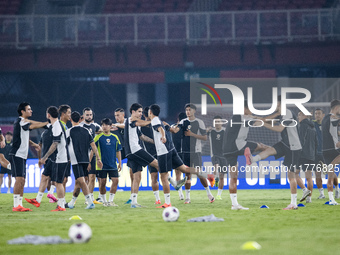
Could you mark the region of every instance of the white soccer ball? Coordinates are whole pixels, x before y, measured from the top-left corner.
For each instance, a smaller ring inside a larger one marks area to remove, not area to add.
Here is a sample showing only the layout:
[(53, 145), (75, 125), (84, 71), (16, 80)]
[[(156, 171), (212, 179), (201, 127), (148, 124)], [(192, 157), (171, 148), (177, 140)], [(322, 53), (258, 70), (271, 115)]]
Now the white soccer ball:
[(73, 224), (69, 229), (68, 235), (72, 242), (77, 243), (84, 243), (89, 241), (92, 236), (92, 231), (90, 227), (85, 223), (76, 223), (78, 224)]
[(168, 207), (164, 209), (163, 212), (162, 217), (163, 215), (163, 220), (169, 222), (177, 221), (180, 215), (179, 210), (177, 208), (173, 207)]

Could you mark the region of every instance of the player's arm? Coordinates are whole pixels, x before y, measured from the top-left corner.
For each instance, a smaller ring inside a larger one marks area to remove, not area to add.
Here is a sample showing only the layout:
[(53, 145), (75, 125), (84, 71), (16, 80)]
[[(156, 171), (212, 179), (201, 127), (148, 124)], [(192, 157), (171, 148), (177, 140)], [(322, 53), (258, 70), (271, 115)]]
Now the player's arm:
[(173, 125), (175, 126), (171, 126), (169, 131), (172, 133), (178, 133), (180, 131), (180, 127), (177, 125)]
[(154, 144), (154, 140), (148, 137), (143, 134), (140, 136), (140, 139), (146, 142)]
[(90, 162), (92, 161), (93, 155), (94, 153), (96, 156), (97, 165), (101, 170), (103, 166), (103, 165), (98, 152), (97, 148), (95, 144), (95, 142), (91, 142), (91, 144), (90, 145), (92, 149), (90, 155)]
[(162, 126), (159, 126), (157, 130), (159, 133), (160, 131), (162, 138), (161, 136), (161, 141), (164, 143), (166, 143), (167, 139), (166, 138), (164, 128), (163, 130)]
[(185, 131), (185, 136), (191, 136), (197, 139), (199, 139), (205, 141), (207, 140), (207, 135), (199, 135), (194, 133), (189, 130)]
[(283, 131), (285, 127), (284, 126), (280, 124), (281, 125), (273, 125), (265, 122), (263, 125), (265, 127), (268, 129), (269, 129), (276, 132), (281, 132)]
[(6, 144), (5, 141), (4, 137), (1, 133), (0, 136), (0, 148), (4, 148)]
[(142, 120), (138, 119), (135, 124), (136, 126), (140, 126), (140, 127), (149, 125), (151, 122), (151, 121)]
[(49, 122), (45, 121), (47, 122), (41, 122), (30, 120), (28, 120), (29, 124), (30, 122), (31, 124), (29, 127), (30, 130), (35, 129), (41, 128), (49, 124)]
[(38, 145), (40, 149), (38, 151), (38, 159), (41, 159), (41, 152), (42, 148), (42, 144), (41, 141)]
[(40, 151), (41, 147), (37, 144), (35, 143), (31, 140), (29, 140), (29, 145), (33, 147), (34, 147), (38, 154)]
[(40, 167), (44, 164), (45, 164), (46, 161), (50, 155), (54, 153), (57, 148), (59, 142), (55, 141), (56, 142), (53, 142), (46, 154), (39, 160), (39, 167)]
[(119, 172), (120, 172), (122, 167), (120, 166), (122, 166), (121, 157), (121, 151), (117, 151), (116, 153), (116, 157), (118, 160), (118, 167), (117, 167)]
[(112, 125), (118, 128), (124, 129), (125, 128), (125, 124), (123, 123), (116, 123), (112, 124)]

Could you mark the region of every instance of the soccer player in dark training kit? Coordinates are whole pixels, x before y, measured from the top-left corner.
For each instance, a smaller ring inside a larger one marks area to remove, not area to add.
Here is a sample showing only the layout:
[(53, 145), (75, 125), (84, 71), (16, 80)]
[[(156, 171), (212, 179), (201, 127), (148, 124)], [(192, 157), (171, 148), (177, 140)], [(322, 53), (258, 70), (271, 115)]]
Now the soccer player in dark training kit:
[[(215, 127), (211, 127), (207, 129), (207, 134), (209, 139), (210, 145), (210, 151), (212, 163), (214, 167), (215, 175), (216, 186), (218, 186), (218, 192), (216, 198), (218, 200), (222, 200), (222, 198), (221, 197), (224, 185), (224, 174), (226, 174), (227, 173), (222, 171), (227, 167), (227, 162), (223, 155), (223, 141), (225, 132), (225, 128), (220, 124), (215, 124)], [(217, 122), (221, 122), (222, 117), (220, 116), (215, 116), (214, 119)]]
[[(3, 182), (4, 174), (8, 174), (8, 189), (7, 193), (10, 194), (11, 185), (12, 181), (12, 174), (10, 162), (7, 160), (11, 157), (9, 157), (9, 153), (12, 147), (12, 141), (13, 135), (12, 133), (8, 131), (5, 136), (5, 139), (3, 136), (0, 127), (0, 144), (1, 142), (0, 151), (0, 162), (1, 166), (0, 173), (0, 188)], [(8, 167), (10, 168), (8, 170), (7, 166)]]
[(330, 113), (325, 116), (322, 121), (323, 148), (323, 154), (326, 164), (328, 168), (328, 179), (327, 186), (329, 198), (329, 205), (337, 205), (338, 203), (334, 200), (333, 189), (334, 179), (336, 178), (336, 174), (334, 172), (334, 167), (340, 163), (340, 142), (338, 138), (338, 128), (340, 121), (340, 100), (333, 100), (330, 105), (331, 109)]
[(17, 111), (19, 116), (19, 118), (14, 122), (13, 141), (13, 146), (10, 152), (11, 159), (12, 165), (12, 173), (15, 178), (15, 182), (13, 192), (14, 205), (12, 210), (21, 212), (26, 211), (31, 211), (31, 209), (25, 208), (22, 205), (22, 200), (24, 189), (26, 173), (26, 161), (28, 153), (29, 147), (29, 131), (33, 129), (41, 128), (47, 125), (49, 122), (37, 122), (28, 119), (32, 116), (32, 110), (29, 103), (23, 102), (19, 104)]
[[(158, 173), (157, 169), (151, 166), (148, 166), (149, 172), (151, 176), (151, 183), (152, 189), (156, 199), (155, 204), (161, 204), (159, 193)], [(155, 144), (146, 142), (143, 144), (147, 152), (151, 154), (154, 158), (157, 158), (157, 154)], [(141, 129), (142, 134), (150, 138), (151, 139), (153, 139), (153, 133), (152, 129), (151, 124), (150, 124), (146, 126), (142, 126)], [(143, 111), (143, 115), (145, 120), (147, 121), (151, 121), (148, 114), (149, 108), (150, 107), (145, 107)]]
[[(91, 108), (87, 107), (86, 106), (83, 110), (83, 122), (80, 123), (80, 127), (81, 126), (89, 130), (93, 139), (98, 132), (99, 134), (102, 130), (100, 126), (96, 123), (93, 122), (93, 116), (94, 114)], [(93, 192), (95, 184), (95, 180), (97, 175), (96, 166), (96, 158), (94, 154), (93, 157), (88, 168), (89, 169), (91, 170), (84, 172), (85, 180), (88, 178), (88, 186), (90, 193), (92, 199), (94, 204), (100, 204), (102, 203), (94, 199)]]
[[(94, 141), (98, 149), (99, 156), (102, 161), (103, 165), (102, 170), (97, 166), (98, 175), (100, 179), (99, 185), (100, 197), (105, 207), (110, 206), (118, 206), (113, 202), (117, 189), (119, 180), (119, 176), (118, 172), (120, 172), (122, 167), (121, 160), (121, 153), (122, 147), (119, 139), (117, 135), (111, 133), (112, 120), (108, 118), (104, 118), (101, 122), (103, 132), (95, 137)], [(107, 177), (111, 178), (111, 186), (110, 191), (109, 200), (107, 203), (106, 194), (106, 187)], [(118, 165), (116, 164), (118, 159)]]
[(51, 211), (65, 211), (65, 189), (64, 185), (67, 172), (70, 166), (69, 161), (69, 154), (67, 144), (66, 134), (66, 130), (63, 123), (58, 119), (58, 112), (56, 112), (55, 108), (56, 107), (52, 106), (47, 109), (49, 119), (52, 125), (53, 142), (46, 154), (39, 160), (39, 166), (45, 164), (49, 156), (57, 150), (55, 164), (53, 164), (54, 167), (52, 171), (55, 176), (53, 179), (56, 181), (57, 196), (58, 200), (58, 204), (56, 209)]
[[(184, 164), (190, 167), (197, 169), (202, 169), (202, 162), (201, 153), (202, 149), (201, 140), (206, 141), (207, 139), (205, 124), (204, 125), (203, 121), (195, 117), (196, 107), (194, 104), (189, 103), (185, 105), (185, 111), (188, 118), (182, 119), (176, 128), (172, 128), (172, 132), (176, 133), (180, 131), (182, 134), (182, 144), (181, 153)], [(199, 178), (203, 186), (206, 190), (209, 201), (212, 203), (215, 199), (211, 193), (206, 178), (198, 175), (198, 179)], [(191, 175), (187, 175), (188, 179), (185, 185), (185, 193), (186, 195), (185, 204), (190, 204), (191, 202), (190, 196), (191, 180), (190, 181)], [(214, 176), (210, 175), (213, 177), (209, 177), (209, 181), (212, 182), (214, 181)]]
[(285, 125), (284, 127), (282, 124), (278, 125), (274, 125), (271, 123), (264, 122), (264, 127), (265, 127), (273, 131), (281, 133), (282, 140), (270, 147), (261, 152), (257, 156), (252, 157), (251, 153), (252, 149), (245, 150), (245, 154), (248, 165), (266, 158), (272, 155), (277, 159), (284, 156), (283, 167), (284, 165), (284, 170), (288, 170), (288, 178), (290, 183), (291, 199), (291, 203), (285, 208), (282, 210), (287, 210), (298, 209), (297, 204), (297, 184), (295, 174), (296, 169), (298, 169), (301, 152), (302, 147), (300, 142), (296, 116), (288, 109), (286, 109), (286, 115), (282, 116), (280, 111), (281, 105), (281, 95), (278, 98), (278, 103), (276, 111), (277, 116), (280, 116), (280, 124), (283, 120)]
[(79, 112), (73, 112), (71, 115), (71, 119), (72, 127), (66, 131), (66, 134), (72, 167), (76, 183), (73, 193), (73, 198), (68, 204), (68, 208), (73, 209), (81, 188), (84, 195), (88, 206), (84, 209), (93, 209), (95, 206), (92, 198), (87, 184), (84, 177), (89, 163), (89, 153), (90, 147), (96, 156), (97, 166), (101, 169), (102, 165), (97, 149), (93, 140), (93, 136), (89, 130), (81, 126), (79, 122), (81, 116)]

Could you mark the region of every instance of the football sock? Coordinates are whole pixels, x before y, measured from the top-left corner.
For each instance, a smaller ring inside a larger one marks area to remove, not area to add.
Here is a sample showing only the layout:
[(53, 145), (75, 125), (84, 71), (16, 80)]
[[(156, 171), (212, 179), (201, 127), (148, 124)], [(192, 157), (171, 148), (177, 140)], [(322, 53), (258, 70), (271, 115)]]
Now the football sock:
[(88, 205), (91, 205), (93, 202), (92, 198), (90, 194), (89, 194), (85, 196), (86, 202), (87, 200)]
[(333, 192), (328, 192), (329, 197), (329, 201), (334, 201)]
[(181, 188), (180, 186), (180, 189), (178, 191), (179, 195), (182, 196), (183, 196), (182, 186)]
[(159, 190), (155, 191), (152, 193), (155, 195), (156, 201), (160, 200), (159, 191)]
[(19, 196), (19, 205), (23, 206), (22, 202), (23, 198), (22, 196)]
[(209, 186), (208, 186), (206, 187), (205, 188), (208, 196), (209, 195), (211, 194)]
[(131, 198), (132, 202), (130, 203), (134, 204), (137, 204), (137, 198), (138, 194), (137, 193), (133, 193), (131, 194), (132, 200)]
[(42, 198), (44, 193), (42, 192), (38, 192), (38, 193), (36, 197), (36, 201), (39, 203), (41, 203)]
[(320, 195), (323, 195), (324, 197), (324, 189), (322, 188), (317, 189), (319, 190)]
[(15, 207), (17, 207), (19, 204), (19, 199), (20, 195), (18, 194), (13, 194), (14, 206)]
[(92, 202), (94, 201), (94, 198), (93, 193), (91, 193), (89, 194)]
[(106, 198), (106, 194), (100, 194), (102, 198), (104, 204), (105, 203), (107, 202)]
[(252, 158), (252, 162), (256, 162), (261, 160), (261, 159), (260, 155), (257, 155)]
[(65, 197), (60, 199), (62, 200), (61, 201), (59, 206), (62, 208), (65, 208), (65, 204), (66, 200), (65, 202)]
[(230, 193), (230, 197), (232, 202), (233, 207), (234, 206), (238, 205), (237, 197), (237, 193)]
[(186, 199), (190, 199), (190, 189), (185, 189)]
[(291, 204), (294, 204), (292, 205), (297, 206), (297, 194), (291, 194)]
[(113, 202), (115, 194), (114, 193), (110, 193), (109, 196), (109, 202)]
[(218, 189), (218, 191), (217, 196), (221, 196), (222, 194), (223, 189)]
[(303, 192), (307, 191), (307, 188), (306, 187), (302, 189)]
[(339, 186), (337, 185), (335, 185), (335, 189), (334, 187), (335, 191), (339, 191)]
[(68, 204), (68, 205), (73, 206), (74, 206), (75, 203), (77, 199), (77, 197), (73, 196), (72, 199)]
[(54, 186), (56, 185), (51, 185), (50, 190), (48, 192), (49, 194), (53, 194), (56, 187)]
[(170, 193), (165, 193), (164, 195), (165, 199), (165, 203), (168, 204), (172, 203), (170, 201)]

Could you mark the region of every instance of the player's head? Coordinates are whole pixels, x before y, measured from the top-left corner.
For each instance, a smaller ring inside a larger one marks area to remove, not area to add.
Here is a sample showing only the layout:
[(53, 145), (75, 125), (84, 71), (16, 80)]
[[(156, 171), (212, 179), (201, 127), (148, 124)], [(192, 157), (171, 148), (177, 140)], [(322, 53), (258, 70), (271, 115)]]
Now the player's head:
[(55, 106), (51, 106), (47, 108), (46, 114), (46, 118), (49, 119), (54, 118), (52, 119), (58, 118), (58, 108)]
[(117, 123), (123, 123), (124, 121), (125, 116), (125, 112), (123, 108), (117, 108), (114, 113), (115, 119)]
[(221, 121), (222, 117), (218, 115), (216, 117), (215, 115), (213, 119), (214, 121), (215, 127), (218, 131), (219, 130), (222, 128), (222, 124)]
[(73, 112), (72, 112), (71, 116), (71, 120), (72, 124), (76, 124), (80, 122), (81, 116), (79, 112), (75, 111)]
[(150, 107), (146, 106), (143, 111), (143, 115), (146, 120), (149, 120), (150, 119), (149, 114), (149, 108)]
[(150, 117), (157, 116), (159, 116), (160, 112), (160, 106), (156, 104), (152, 104), (154, 105), (151, 105), (149, 109), (149, 113)]
[(65, 104), (66, 105), (60, 105), (59, 108), (59, 112), (60, 118), (66, 121), (70, 121), (71, 119), (71, 108), (70, 106)]
[(185, 112), (187, 117), (195, 117), (196, 107), (195, 105), (191, 103), (187, 103), (184, 108), (185, 108)]
[(335, 99), (331, 101), (331, 106), (330, 104), (331, 108), (331, 112), (339, 115), (340, 113), (340, 101), (336, 99)]
[(186, 118), (186, 114), (183, 112), (181, 112), (179, 113), (177, 118), (178, 122), (181, 121), (181, 120)]
[(93, 118), (94, 118), (92, 109), (89, 107), (85, 107), (83, 110), (83, 115), (84, 121), (88, 124), (90, 124), (92, 122)]
[(8, 131), (7, 133), (6, 131), (5, 138), (7, 142), (13, 141), (12, 140), (13, 136), (12, 132)]
[(101, 125), (104, 133), (109, 133), (112, 125), (112, 120), (108, 118), (104, 118), (103, 120), (102, 118)]
[(27, 118), (32, 116), (32, 112), (33, 112), (30, 106), (30, 104), (26, 102), (23, 102), (19, 104), (17, 109), (18, 115), (24, 117), (22, 118)]
[(298, 121), (300, 122), (304, 120), (304, 119), (308, 119), (308, 116), (306, 115), (301, 111), (299, 111), (298, 116)]
[(133, 116), (137, 118), (141, 118), (143, 110), (143, 106), (142, 105), (138, 103), (135, 103), (131, 105), (130, 110), (131, 116)]
[(316, 108), (314, 112), (314, 117), (316, 121), (321, 122), (323, 119), (325, 115), (322, 109), (318, 108)]

